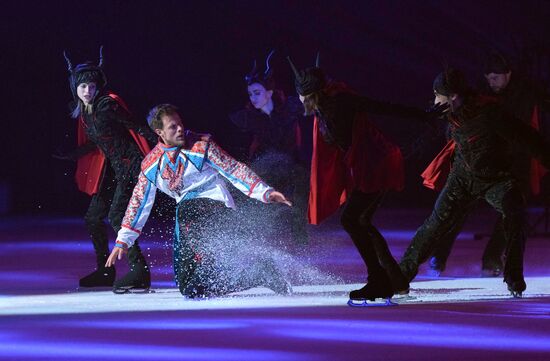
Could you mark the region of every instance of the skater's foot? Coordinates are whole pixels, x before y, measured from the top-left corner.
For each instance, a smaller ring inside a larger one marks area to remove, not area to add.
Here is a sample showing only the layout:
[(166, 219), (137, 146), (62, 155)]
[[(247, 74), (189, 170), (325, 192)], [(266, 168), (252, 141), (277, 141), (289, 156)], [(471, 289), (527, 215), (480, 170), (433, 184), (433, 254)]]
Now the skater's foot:
[(505, 277), (503, 281), (507, 284), (507, 287), (511, 294), (514, 298), (521, 298), (523, 293), (526, 289), (526, 284), (524, 279), (523, 276), (512, 277), (508, 276), (506, 277)]
[(79, 287), (112, 287), (116, 276), (115, 267), (99, 267), (97, 270), (80, 279), (79, 282)]
[(352, 307), (381, 307), (392, 306), (396, 306), (399, 304), (392, 302), (390, 298), (385, 298), (387, 299), (384, 299), (379, 302), (375, 301), (359, 300), (350, 299), (347, 304)]
[(360, 289), (351, 291), (349, 295), (350, 300), (355, 302), (359, 301), (374, 301), (378, 298), (385, 298), (383, 299), (391, 298), (394, 294), (393, 288), (389, 280), (385, 280), (370, 280), (365, 286)]
[(113, 288), (113, 292), (117, 294), (121, 294), (129, 292), (135, 293), (146, 292), (149, 290), (151, 284), (149, 267), (146, 264), (138, 263), (130, 266), (130, 271), (123, 277), (112, 284)]
[(409, 293), (409, 287), (410, 289), (409, 283), (407, 279), (403, 274), (401, 270), (397, 264), (394, 266), (386, 270), (390, 282), (394, 292), (394, 294), (405, 295)]

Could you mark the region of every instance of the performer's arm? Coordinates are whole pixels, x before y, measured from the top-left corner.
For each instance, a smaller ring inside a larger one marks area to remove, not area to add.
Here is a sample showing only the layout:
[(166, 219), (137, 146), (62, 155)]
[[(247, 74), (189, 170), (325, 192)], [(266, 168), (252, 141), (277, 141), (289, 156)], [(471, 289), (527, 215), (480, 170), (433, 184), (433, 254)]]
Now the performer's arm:
[(57, 159), (64, 160), (70, 160), (75, 161), (98, 148), (94, 143), (90, 141), (84, 144), (79, 146), (75, 149), (66, 153), (65, 153), (60, 150), (56, 151), (52, 156)]
[(514, 118), (510, 115), (503, 113), (502, 114), (503, 123), (495, 124), (495, 128), (502, 137), (527, 149), (528, 151), (533, 157), (538, 158), (545, 167), (550, 169), (550, 145), (537, 130), (518, 119)]
[(357, 110), (363, 111), (371, 114), (391, 116), (401, 118), (413, 118), (422, 120), (428, 118), (427, 114), (424, 110), (413, 107), (392, 103), (375, 100), (364, 96), (356, 95), (352, 95), (353, 103)]
[(207, 163), (218, 171), (224, 177), (232, 183), (236, 188), (249, 197), (266, 203), (270, 203), (270, 194), (275, 190), (269, 186), (257, 175), (248, 167), (244, 164), (236, 160), (232, 157), (214, 142), (210, 140), (207, 157)]
[(134, 188), (132, 196), (128, 204), (122, 223), (121, 228), (118, 233), (116, 243), (124, 246), (131, 247), (140, 234), (150, 214), (150, 212), (155, 200), (156, 190), (156, 186), (146, 178), (142, 171)]
[(130, 113), (122, 106), (115, 100), (110, 97), (105, 97), (105, 100), (101, 101), (98, 105), (98, 114), (103, 111), (115, 120), (123, 124), (127, 129), (132, 130), (146, 138), (149, 143), (153, 145), (158, 142), (158, 136), (144, 123), (140, 123), (133, 119)]

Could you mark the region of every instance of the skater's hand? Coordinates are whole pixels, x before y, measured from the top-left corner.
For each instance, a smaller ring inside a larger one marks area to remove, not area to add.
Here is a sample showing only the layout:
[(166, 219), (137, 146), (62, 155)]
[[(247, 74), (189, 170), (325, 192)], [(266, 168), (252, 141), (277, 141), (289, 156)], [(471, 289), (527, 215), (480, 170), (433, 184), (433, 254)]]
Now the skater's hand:
[(292, 203), (286, 199), (284, 195), (280, 192), (276, 191), (272, 191), (274, 192), (271, 192), (268, 198), (270, 202), (287, 204), (286, 205), (291, 207), (292, 205)]
[(127, 253), (127, 248), (114, 247), (111, 253), (106, 262), (105, 267), (109, 267), (113, 266), (116, 262), (116, 259), (121, 260), (124, 254)]
[(429, 121), (442, 118), (449, 110), (450, 108), (448, 104), (447, 104), (438, 103), (431, 106), (427, 109), (425, 111), (427, 120)]

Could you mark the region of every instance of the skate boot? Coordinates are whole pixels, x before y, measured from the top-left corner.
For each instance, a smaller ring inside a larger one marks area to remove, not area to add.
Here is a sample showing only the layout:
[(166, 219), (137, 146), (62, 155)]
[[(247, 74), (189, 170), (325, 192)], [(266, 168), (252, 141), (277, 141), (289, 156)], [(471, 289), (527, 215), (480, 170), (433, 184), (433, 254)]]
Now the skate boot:
[(507, 285), (508, 290), (510, 291), (512, 296), (515, 298), (522, 298), (522, 294), (526, 289), (526, 284), (524, 279), (522, 275), (518, 275), (520, 276), (505, 276), (504, 280), (503, 280)]
[[(354, 307), (379, 306), (385, 306), (396, 305), (389, 299), (395, 294), (389, 278), (387, 275), (381, 275), (377, 277), (370, 276), (366, 285), (360, 289), (351, 291), (349, 295), (350, 299), (347, 305)], [(385, 299), (385, 304), (370, 304), (368, 301), (374, 302), (375, 300), (380, 298)]]
[(401, 270), (397, 264), (389, 268), (391, 269), (386, 269), (386, 272), (390, 280), (395, 295), (407, 295), (410, 289), (409, 282), (403, 274)]
[(430, 258), (429, 264), (430, 270), (429, 272), (431, 276), (436, 277), (440, 277), (441, 273), (445, 270), (446, 266), (445, 263), (441, 262), (437, 257), (434, 256)]
[(266, 259), (261, 261), (262, 262), (261, 267), (262, 285), (270, 289), (276, 293), (280, 295), (291, 295), (293, 291), (291, 286), (282, 273), (279, 268), (272, 259)]
[(117, 294), (121, 294), (129, 292), (134, 293), (143, 293), (148, 291), (151, 285), (150, 272), (149, 268), (144, 258), (138, 245), (136, 244), (128, 249), (128, 255), (130, 266), (130, 271), (122, 278), (114, 282), (113, 287), (113, 292)]
[(110, 267), (98, 266), (97, 270), (87, 275), (79, 280), (79, 287), (112, 287), (116, 276), (116, 272), (114, 267)]

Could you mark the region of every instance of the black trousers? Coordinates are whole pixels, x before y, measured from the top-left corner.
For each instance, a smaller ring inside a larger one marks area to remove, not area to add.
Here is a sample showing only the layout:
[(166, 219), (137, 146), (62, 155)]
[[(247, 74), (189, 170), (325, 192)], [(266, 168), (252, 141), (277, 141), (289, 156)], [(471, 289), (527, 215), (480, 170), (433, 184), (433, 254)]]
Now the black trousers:
[(462, 223), (466, 215), (472, 207), (472, 203), (479, 199), (485, 199), (502, 217), (502, 226), (506, 241), (504, 277), (516, 279), (523, 276), (523, 256), (526, 236), (525, 227), (525, 201), (521, 189), (516, 181), (510, 177), (497, 180), (485, 181), (473, 178), (465, 171), (455, 169), (450, 175), (444, 188), (440, 193), (431, 215), (418, 230), (400, 262), (400, 266), (405, 276), (410, 280), (414, 279), (418, 271), (419, 265), (426, 261), (433, 252), (437, 242)]
[[(103, 267), (109, 255), (109, 244), (106, 225), (103, 219), (107, 218), (111, 226), (116, 234), (120, 229), (121, 225), (127, 206), (132, 194), (137, 178), (130, 175), (119, 180), (114, 177), (111, 170), (106, 170), (99, 192), (93, 195), (84, 219), (93, 244), (96, 255), (97, 267)], [(130, 265), (144, 258), (137, 242), (129, 249), (128, 254)]]
[[(502, 215), (500, 215), (496, 221), (489, 239), (482, 256), (482, 269), (492, 269), (496, 266), (501, 266), (502, 262), (502, 258), (506, 250), (507, 241), (504, 230), (504, 225)], [(463, 227), (466, 219), (466, 214), (465, 212), (463, 219), (458, 221), (456, 226), (451, 229), (448, 234), (444, 235), (436, 244), (432, 255), (435, 268), (444, 269), (455, 241)]]
[(181, 201), (177, 206), (176, 217), (176, 225), (173, 250), (173, 264), (176, 283), (182, 295), (190, 297), (203, 296), (218, 296), (259, 286), (265, 284), (265, 280), (268, 275), (264, 274), (267, 257), (253, 252), (243, 248), (232, 230), (234, 220), (231, 216), (232, 210), (226, 207), (222, 202), (204, 198)]
[(384, 198), (385, 192), (370, 193), (368, 194), (358, 190), (354, 190), (348, 200), (341, 217), (341, 223), (346, 232), (349, 234), (354, 244), (358, 250), (367, 268), (369, 278), (369, 282), (380, 277), (391, 274), (398, 266), (389, 249), (386, 240), (372, 223), (373, 216)]

